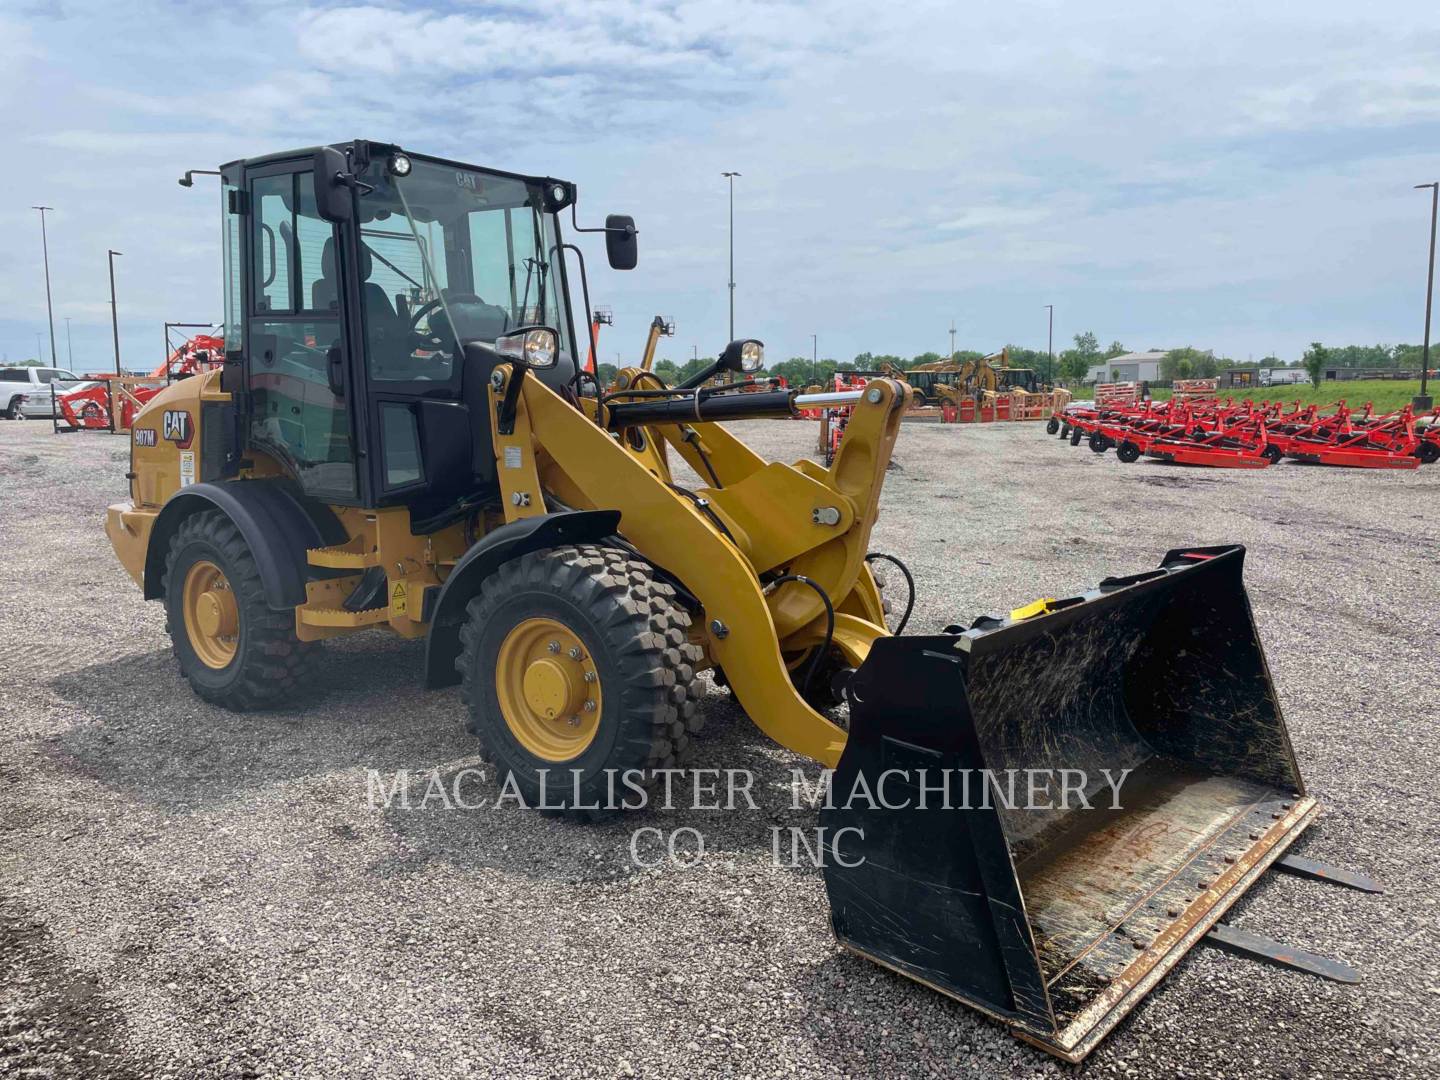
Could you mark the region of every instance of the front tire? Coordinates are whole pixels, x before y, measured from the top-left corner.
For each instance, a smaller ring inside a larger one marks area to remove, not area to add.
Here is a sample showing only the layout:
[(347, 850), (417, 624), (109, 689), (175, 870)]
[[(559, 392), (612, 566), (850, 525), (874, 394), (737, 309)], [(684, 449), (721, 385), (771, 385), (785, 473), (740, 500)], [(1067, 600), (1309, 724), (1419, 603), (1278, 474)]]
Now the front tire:
[(479, 738), (482, 756), (494, 764), (500, 779), (510, 775), (529, 806), (589, 818), (624, 804), (636, 809), (640, 800), (626, 780), (648, 790), (657, 779), (656, 770), (678, 767), (689, 755), (691, 738), (702, 727), (695, 676), (704, 651), (687, 640), (691, 619), (678, 602), (673, 587), (655, 579), (653, 567), (623, 549), (597, 544), (540, 549), (500, 565), (468, 605), (457, 666), (469, 715), (468, 730)]
[(319, 644), (296, 638), (294, 609), (275, 610), (268, 606), (254, 557), (236, 525), (219, 510), (193, 514), (180, 523), (171, 539), (166, 572), (166, 628), (183, 677), (200, 698), (230, 710), (245, 711), (293, 694)]

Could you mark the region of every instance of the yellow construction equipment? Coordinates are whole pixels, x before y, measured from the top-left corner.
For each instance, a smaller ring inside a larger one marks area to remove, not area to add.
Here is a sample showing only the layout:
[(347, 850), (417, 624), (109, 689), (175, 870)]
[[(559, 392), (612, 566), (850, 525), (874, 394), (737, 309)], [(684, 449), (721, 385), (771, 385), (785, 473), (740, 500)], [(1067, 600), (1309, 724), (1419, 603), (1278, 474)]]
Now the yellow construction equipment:
[[(595, 325), (571, 300), (589, 293), (583, 260), (561, 231), (564, 215), (578, 233), (573, 184), (432, 158), (358, 140), (224, 164), (225, 366), (162, 390), (135, 419), (128, 499), (109, 508), (106, 527), (120, 561), (148, 598), (163, 602), (180, 672), (200, 697), (230, 709), (285, 705), (330, 638), (375, 627), (426, 641), (425, 684), (460, 686), (475, 744), (529, 801), (586, 817), (623, 807), (692, 755), (699, 726), (697, 673), (712, 669), (756, 724), (782, 746), (837, 770), (822, 820), (834, 929), (843, 945), (990, 1013), (1049, 1051), (1076, 1061), (1192, 946), (1312, 819), (1317, 804), (1304, 793), (1242, 587), (1240, 548), (1177, 548), (1152, 572), (1104, 580), (1094, 591), (920, 637), (891, 634), (867, 556), (885, 474), (911, 391), (883, 377), (854, 392), (811, 395), (704, 384), (719, 372), (745, 376), (764, 363), (761, 342), (741, 338), (682, 386), (668, 386), (642, 362), (602, 390), (585, 368), (573, 327)], [(767, 463), (722, 423), (842, 405), (854, 408), (833, 465)], [(1039, 775), (1062, 781), (1059, 803), (1028, 809), (993, 799), (985, 781)], [(634, 220), (611, 214), (602, 230), (612, 268), (637, 263)], [(677, 481), (677, 457), (703, 479), (691, 489)]]

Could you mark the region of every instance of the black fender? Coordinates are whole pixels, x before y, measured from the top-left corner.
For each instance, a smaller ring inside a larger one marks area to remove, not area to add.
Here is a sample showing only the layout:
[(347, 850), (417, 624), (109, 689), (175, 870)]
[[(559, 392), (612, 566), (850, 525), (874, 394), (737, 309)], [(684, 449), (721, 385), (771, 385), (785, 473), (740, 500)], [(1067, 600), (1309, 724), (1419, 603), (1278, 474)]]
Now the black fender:
[(306, 552), (311, 548), (342, 544), (347, 538), (344, 528), (329, 508), (304, 496), (289, 480), (261, 480), (204, 482), (183, 487), (167, 501), (155, 520), (147, 550), (143, 585), (145, 599), (162, 599), (165, 594), (165, 569), (171, 536), (182, 520), (194, 513), (215, 508), (226, 514), (242, 534), (255, 559), (269, 606), (280, 610), (306, 602), (306, 582), (309, 575)]
[(460, 629), (467, 604), (479, 591), (484, 580), (503, 563), (535, 550), (567, 544), (588, 543), (612, 537), (618, 529), (621, 512), (612, 510), (562, 511), (522, 519), (497, 528), (480, 539), (463, 555), (441, 588), (430, 624), (425, 657), (425, 684), (427, 688), (444, 687), (461, 681), (454, 664), (460, 652)]

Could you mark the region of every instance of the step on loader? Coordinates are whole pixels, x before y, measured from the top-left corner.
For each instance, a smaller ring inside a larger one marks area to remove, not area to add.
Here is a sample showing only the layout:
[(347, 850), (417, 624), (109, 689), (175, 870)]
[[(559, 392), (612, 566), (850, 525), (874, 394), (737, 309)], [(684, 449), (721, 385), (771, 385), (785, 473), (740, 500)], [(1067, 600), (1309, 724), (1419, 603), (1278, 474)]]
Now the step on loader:
[[(201, 698), (230, 709), (281, 707), (322, 660), (325, 640), (377, 627), (425, 642), (425, 684), (461, 687), (467, 731), (534, 806), (550, 772), (575, 778), (548, 796), (581, 817), (597, 812), (614, 774), (645, 783), (691, 759), (700, 726), (696, 675), (712, 669), (758, 727), (784, 747), (833, 769), (833, 792), (884, 791), (889, 799), (835, 798), (820, 813), (835, 841), (823, 871), (838, 939), (847, 947), (983, 1010), (1051, 1052), (1078, 1061), (1282, 854), (1317, 813), (1296, 766), (1242, 585), (1240, 548), (1176, 549), (1152, 572), (1104, 580), (1094, 591), (922, 636), (892, 635), (868, 555), (883, 479), (911, 392), (903, 382), (877, 377), (858, 390), (807, 396), (766, 383), (759, 340), (731, 341), (713, 365), (676, 387), (639, 365), (602, 388), (582, 359), (595, 352), (585, 261), (561, 227), (580, 233), (574, 185), (410, 153), (395, 145), (358, 140), (223, 165), (225, 364), (160, 391), (134, 419), (129, 499), (108, 508), (106, 528), (120, 561), (148, 598), (163, 603), (179, 671)], [(841, 406), (853, 410), (833, 462), (767, 463), (727, 429), (724, 421)], [(632, 218), (611, 214), (600, 228), (612, 269), (635, 267), (638, 237)], [(1066, 780), (1061, 803), (990, 799), (1009, 778)], [(979, 801), (934, 802), (938, 776), (984, 775)]]

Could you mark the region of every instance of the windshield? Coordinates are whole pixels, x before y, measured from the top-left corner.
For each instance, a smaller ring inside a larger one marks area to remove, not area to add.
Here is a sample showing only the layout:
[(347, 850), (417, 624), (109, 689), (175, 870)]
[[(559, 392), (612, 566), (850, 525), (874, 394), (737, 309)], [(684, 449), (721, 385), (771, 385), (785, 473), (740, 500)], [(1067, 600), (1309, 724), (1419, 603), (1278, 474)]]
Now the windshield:
[(543, 193), (540, 185), (467, 168), (412, 158), (412, 171), (405, 177), (392, 177), (382, 164), (373, 165), (363, 179), (375, 189), (361, 198), (362, 296), (371, 378), (381, 380), (448, 379), (463, 340), (490, 341), (521, 326), (544, 323), (560, 332), (562, 368), (571, 364), (570, 321), (561, 278), (553, 219), (543, 211)]

